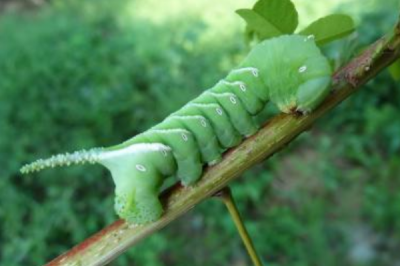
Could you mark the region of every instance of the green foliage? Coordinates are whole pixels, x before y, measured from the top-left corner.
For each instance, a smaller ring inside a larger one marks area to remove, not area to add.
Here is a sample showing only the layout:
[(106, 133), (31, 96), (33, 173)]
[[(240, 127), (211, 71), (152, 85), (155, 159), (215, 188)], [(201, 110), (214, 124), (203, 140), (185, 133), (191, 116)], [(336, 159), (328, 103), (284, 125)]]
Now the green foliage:
[(389, 71), (392, 77), (395, 81), (399, 81), (400, 79), (400, 60), (398, 60), (395, 62), (389, 67)]
[(293, 3), (289, 0), (262, 0), (264, 1), (259, 1), (254, 5), (253, 9), (240, 9), (236, 11), (247, 23), (248, 29), (250, 30), (249, 34), (256, 33), (261, 40), (266, 39), (284, 34), (292, 34), (297, 27), (298, 23), (298, 15)]
[(247, 9), (242, 9), (237, 11), (237, 12), (242, 18), (246, 20), (248, 28), (249, 33), (250, 35), (253, 31), (257, 31), (258, 34), (260, 39), (266, 39), (274, 37), (276, 37), (282, 34), (276, 27), (263, 18), (260, 14), (255, 11)]
[(294, 5), (291, 1), (287, 0), (271, 0), (265, 1), (258, 1), (254, 6), (254, 11), (260, 14), (273, 25), (283, 34), (290, 34), (294, 32), (298, 25), (298, 15)]
[[(290, 34), (294, 33), (298, 25), (298, 15), (294, 5), (290, 0), (260, 0), (254, 5), (253, 9), (240, 9), (236, 11), (247, 23), (247, 34), (251, 36), (255, 35), (261, 40), (263, 40), (285, 34)], [(298, 33), (306, 36), (313, 35), (318, 45), (323, 45), (346, 36), (354, 31), (354, 23), (351, 17), (341, 14), (333, 14), (319, 19)]]
[(353, 32), (355, 28), (353, 20), (349, 16), (340, 14), (334, 14), (319, 19), (308, 26), (303, 30), (298, 33), (306, 36), (311, 35), (315, 35), (315, 40), (318, 45), (323, 45), (333, 41), (344, 37)]
[[(222, 77), (247, 53), (238, 29), (229, 34), (227, 28), (223, 28), (217, 38), (208, 36), (209, 25), (194, 15), (170, 16), (162, 23), (137, 18), (121, 19), (120, 14), (126, 10), (124, 1), (57, 1), (40, 9), (0, 15), (0, 203), (0, 261), (0, 265), (40, 265), (85, 239), (115, 219), (112, 209), (113, 186), (110, 176), (98, 167), (85, 166), (53, 170), (26, 177), (19, 176), (18, 169), (23, 163), (58, 152), (118, 143), (156, 123)], [(269, 266), (329, 265), (378, 266), (394, 265), (399, 260), (400, 230), (399, 166), (400, 94), (399, 85), (392, 80), (387, 73), (383, 73), (326, 117), (308, 133), (278, 155), (254, 168), (232, 184), (234, 194), (257, 249)], [(246, 265), (250, 263), (227, 212), (219, 200), (213, 199), (205, 202), (183, 217), (122, 255), (110, 265)], [(361, 16), (358, 42), (343, 40), (323, 48), (337, 61), (342, 62), (387, 31), (397, 18), (396, 5), (383, 5), (378, 1), (370, 7), (382, 11)], [(162, 13), (171, 4), (170, 0), (164, 3), (157, 2), (159, 8), (152, 13)], [(208, 11), (220, 3), (208, 1), (204, 8)], [(191, 5), (198, 0), (190, 2), (175, 1), (180, 5)], [(356, 1), (357, 10), (364, 6), (364, 2)], [(221, 10), (226, 10), (227, 3), (223, 1)]]

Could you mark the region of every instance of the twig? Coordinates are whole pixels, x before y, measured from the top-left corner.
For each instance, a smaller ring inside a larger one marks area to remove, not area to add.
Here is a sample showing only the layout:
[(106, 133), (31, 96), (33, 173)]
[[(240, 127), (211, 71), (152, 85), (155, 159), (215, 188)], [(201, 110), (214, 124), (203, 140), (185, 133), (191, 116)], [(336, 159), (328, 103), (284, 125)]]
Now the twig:
[(244, 224), (235, 202), (230, 187), (226, 187), (214, 195), (214, 196), (221, 199), (227, 208), (230, 215), (236, 227), (246, 249), (252, 262), (253, 262), (254, 266), (262, 266), (261, 260), (258, 255), (255, 248), (251, 238)]

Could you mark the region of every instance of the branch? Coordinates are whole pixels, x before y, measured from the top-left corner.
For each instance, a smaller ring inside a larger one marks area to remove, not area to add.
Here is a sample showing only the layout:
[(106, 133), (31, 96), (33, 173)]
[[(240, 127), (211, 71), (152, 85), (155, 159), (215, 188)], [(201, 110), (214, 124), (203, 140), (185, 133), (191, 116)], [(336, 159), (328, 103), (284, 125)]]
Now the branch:
[(225, 153), (222, 162), (212, 167), (208, 167), (200, 181), (194, 187), (185, 188), (177, 184), (161, 195), (165, 211), (164, 215), (157, 221), (143, 226), (129, 225), (120, 219), (46, 265), (48, 266), (65, 265), (103, 265), (111, 261), (130, 247), (151, 234), (159, 230), (188, 211), (200, 202), (206, 199), (223, 188), (230, 182), (252, 166), (269, 157), (283, 148), (300, 134), (310, 128), (317, 119), (339, 104), (393, 62), (400, 56), (400, 24), (398, 23), (394, 30), (371, 45), (360, 55), (352, 60), (349, 64), (338, 70), (333, 76), (334, 85), (332, 93), (319, 108), (309, 115), (303, 116), (280, 114), (269, 120), (258, 133), (247, 139), (239, 146)]

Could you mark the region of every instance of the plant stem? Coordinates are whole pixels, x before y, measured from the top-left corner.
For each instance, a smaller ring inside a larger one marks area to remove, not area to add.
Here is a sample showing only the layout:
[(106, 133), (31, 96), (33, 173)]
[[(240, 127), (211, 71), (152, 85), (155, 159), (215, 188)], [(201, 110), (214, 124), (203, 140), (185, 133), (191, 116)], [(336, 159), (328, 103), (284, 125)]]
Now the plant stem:
[(245, 247), (254, 265), (255, 266), (262, 266), (261, 261), (254, 247), (251, 237), (250, 237), (241, 217), (233, 197), (231, 189), (229, 187), (225, 187), (220, 191), (215, 194), (215, 197), (220, 198), (223, 202), (227, 208), (231, 217), (234, 222), (237, 229)]
[(190, 188), (185, 188), (177, 184), (160, 196), (164, 206), (164, 214), (158, 221), (142, 226), (129, 225), (120, 219), (78, 245), (66, 253), (56, 258), (48, 264), (52, 266), (59, 265), (78, 266), (105, 265), (129, 248), (144, 238), (159, 230), (191, 209), (197, 204), (219, 191), (249, 168), (279, 151), (303, 132), (310, 129), (314, 122), (359, 89), (364, 84), (400, 57), (400, 24), (397, 25), (394, 30), (365, 49), (362, 54), (355, 58), (345, 66), (335, 73), (333, 77), (334, 82), (333, 93), (311, 114), (303, 116), (281, 114), (269, 120), (259, 132), (247, 139), (239, 146), (225, 153), (222, 161), (216, 165), (206, 169), (200, 181)]

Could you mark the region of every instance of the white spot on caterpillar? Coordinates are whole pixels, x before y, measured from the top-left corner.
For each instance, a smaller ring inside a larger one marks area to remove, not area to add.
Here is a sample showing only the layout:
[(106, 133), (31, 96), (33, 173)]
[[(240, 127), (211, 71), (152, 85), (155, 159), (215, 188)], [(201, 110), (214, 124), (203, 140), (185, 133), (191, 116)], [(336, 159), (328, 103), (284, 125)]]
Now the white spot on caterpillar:
[(233, 95), (232, 97), (231, 95), (230, 100), (232, 104), (236, 104), (237, 102), (235, 97)]
[(184, 133), (181, 134), (183, 140), (186, 141), (188, 141), (188, 138), (186, 134)]
[(207, 127), (207, 123), (205, 119), (201, 119), (200, 122), (203, 127)]
[(244, 83), (240, 83), (240, 86), (239, 84), (240, 89), (244, 92), (246, 91), (246, 87)]
[(135, 166), (138, 171), (142, 172), (146, 172), (147, 170), (145, 166), (138, 164)]
[(217, 109), (216, 107), (216, 110), (217, 114), (222, 115), (223, 113), (222, 109), (218, 107)]
[(303, 66), (301, 66), (298, 70), (299, 73), (302, 73), (306, 71), (307, 70), (307, 66), (305, 65)]
[(304, 40), (305, 42), (310, 40), (314, 40), (315, 39), (315, 35), (308, 35)]
[(369, 65), (368, 67), (367, 65), (365, 68), (365, 72), (366, 70), (368, 72), (370, 69)]
[(258, 69), (254, 69), (256, 68), (252, 69), (252, 73), (254, 77), (258, 77), (259, 73), (258, 75)]

